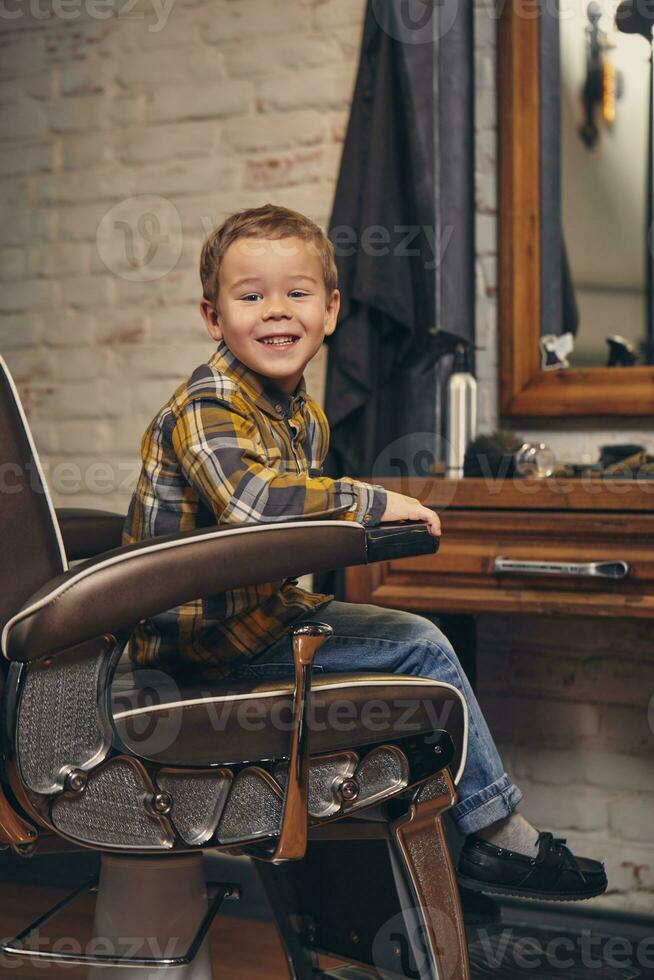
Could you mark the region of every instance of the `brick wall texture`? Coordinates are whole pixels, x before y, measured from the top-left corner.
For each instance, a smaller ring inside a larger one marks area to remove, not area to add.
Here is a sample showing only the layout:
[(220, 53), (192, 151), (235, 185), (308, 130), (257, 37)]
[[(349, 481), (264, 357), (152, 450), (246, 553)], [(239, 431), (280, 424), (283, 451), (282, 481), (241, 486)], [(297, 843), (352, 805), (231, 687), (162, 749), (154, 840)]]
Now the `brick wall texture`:
[[(125, 510), (138, 470), (138, 442), (145, 425), (175, 385), (213, 350), (197, 312), (199, 248), (208, 231), (233, 210), (270, 201), (295, 207), (325, 226), (329, 216), (356, 69), (364, 0), (154, 0), (106, 4), (96, 0), (8, 4), (0, 17), (0, 285), (0, 347), (19, 385), (56, 503)], [(647, 712), (654, 685), (650, 624), (480, 616), (479, 694), (510, 771), (525, 791), (524, 813), (539, 825), (568, 837), (579, 852), (607, 857), (612, 888), (597, 904), (654, 912), (654, 800), (652, 711)], [(475, 20), (476, 120), (477, 343), (481, 429), (497, 425), (497, 261), (496, 4), (478, 0)], [(520, 427), (520, 435), (549, 441), (562, 459), (596, 458), (598, 446), (607, 441), (637, 441), (652, 447), (652, 424), (616, 429), (606, 422), (564, 423), (555, 427)], [(325, 366), (324, 350), (307, 369), (309, 389), (322, 400)]]

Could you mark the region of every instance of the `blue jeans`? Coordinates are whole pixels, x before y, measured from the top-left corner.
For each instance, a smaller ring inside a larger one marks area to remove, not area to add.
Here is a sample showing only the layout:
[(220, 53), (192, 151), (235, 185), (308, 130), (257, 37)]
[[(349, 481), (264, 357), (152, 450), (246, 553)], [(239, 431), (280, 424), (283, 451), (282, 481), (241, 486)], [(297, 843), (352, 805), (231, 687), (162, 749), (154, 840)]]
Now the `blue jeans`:
[[(511, 781), (504, 769), (498, 752), (473, 691), (449, 641), (436, 626), (423, 616), (368, 604), (332, 600), (321, 609), (299, 618), (294, 625), (311, 620), (329, 623), (335, 634), (322, 644), (315, 657), (314, 670), (325, 672), (378, 672), (425, 677), (451, 684), (463, 694), (468, 706), (468, 748), (466, 764), (458, 785), (458, 802), (450, 813), (463, 834), (473, 833), (509, 815), (522, 798), (522, 793)], [(269, 648), (260, 656), (235, 670), (233, 677), (268, 679), (294, 672), (291, 643), (288, 634)]]

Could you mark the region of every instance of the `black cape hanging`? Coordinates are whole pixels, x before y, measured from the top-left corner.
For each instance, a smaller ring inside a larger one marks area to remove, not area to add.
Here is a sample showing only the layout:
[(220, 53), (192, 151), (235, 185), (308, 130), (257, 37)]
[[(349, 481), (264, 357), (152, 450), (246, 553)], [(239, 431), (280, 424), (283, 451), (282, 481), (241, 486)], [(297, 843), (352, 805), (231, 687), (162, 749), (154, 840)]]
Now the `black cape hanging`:
[[(432, 6), (418, 0), (368, 0), (359, 66), (330, 225), (330, 236), (335, 246), (342, 308), (336, 332), (327, 340), (329, 351), (325, 406), (332, 430), (331, 449), (326, 468), (329, 475), (401, 475), (379, 469), (385, 447), (409, 433), (434, 433), (438, 392), (436, 361), (459, 341), (474, 342), (474, 281), (472, 163), (472, 38), (470, 14), (453, 0)], [(443, 37), (433, 19), (439, 7)]]

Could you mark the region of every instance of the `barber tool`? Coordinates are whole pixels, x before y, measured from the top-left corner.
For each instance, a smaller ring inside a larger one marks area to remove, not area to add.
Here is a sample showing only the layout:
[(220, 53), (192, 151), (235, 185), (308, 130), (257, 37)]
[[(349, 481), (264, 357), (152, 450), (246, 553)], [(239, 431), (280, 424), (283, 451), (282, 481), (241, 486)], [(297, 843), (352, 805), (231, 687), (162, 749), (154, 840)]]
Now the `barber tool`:
[(544, 443), (523, 443), (516, 454), (516, 471), (522, 476), (528, 476), (542, 478), (552, 476), (555, 468), (555, 457), (551, 448)]
[(637, 444), (612, 444), (600, 447), (600, 454), (599, 467), (602, 478), (607, 478), (649, 480), (654, 479), (654, 454), (648, 453), (644, 446)]
[(609, 335), (606, 339), (609, 348), (607, 364), (608, 367), (621, 366), (632, 366), (636, 361), (638, 356), (634, 347), (630, 341), (620, 335)]
[(601, 122), (611, 127), (615, 121), (617, 101), (623, 96), (623, 75), (611, 62), (607, 55), (614, 46), (610, 41), (607, 33), (601, 29), (602, 10), (599, 4), (593, 0), (587, 8), (588, 25), (586, 29), (586, 77), (582, 91), (582, 100), (584, 108), (584, 120), (578, 129), (579, 135), (588, 149), (593, 149), (601, 134), (596, 121), (596, 115), (599, 110)]
[(464, 476), (474, 478), (497, 478), (514, 476), (516, 472), (516, 455), (522, 444), (522, 440), (512, 432), (508, 430), (498, 430), (491, 433), (479, 435), (468, 446), (465, 454), (464, 465)]
[(639, 444), (608, 444), (600, 447), (600, 465), (603, 467), (608, 467), (621, 462), (637, 454), (645, 452), (645, 447)]
[(469, 349), (460, 343), (455, 349), (453, 369), (447, 384), (447, 476), (451, 478), (463, 477), (464, 471), (464, 462), (466, 447), (476, 436), (477, 394), (477, 383), (469, 368)]
[(465, 454), (464, 476), (482, 478), (509, 478), (515, 476), (546, 478), (553, 475), (557, 467), (555, 457), (551, 448), (543, 443), (524, 442), (514, 433), (508, 430), (498, 430), (489, 434), (481, 435), (470, 443)]
[(569, 367), (568, 355), (571, 353), (574, 347), (574, 336), (570, 331), (559, 335), (551, 334), (543, 334), (540, 339), (541, 363), (542, 370), (551, 370)]

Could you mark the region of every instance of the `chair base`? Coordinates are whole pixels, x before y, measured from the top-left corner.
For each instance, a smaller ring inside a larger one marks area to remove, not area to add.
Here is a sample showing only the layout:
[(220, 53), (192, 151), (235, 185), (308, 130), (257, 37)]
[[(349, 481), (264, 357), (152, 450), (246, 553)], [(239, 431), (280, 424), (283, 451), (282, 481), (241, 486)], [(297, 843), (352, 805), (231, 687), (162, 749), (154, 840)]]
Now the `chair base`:
[(356, 966), (348, 966), (324, 973), (317, 974), (317, 980), (380, 980), (380, 975), (376, 971)]
[[(238, 890), (234, 885), (219, 883), (204, 884), (202, 854), (146, 858), (104, 854), (99, 883), (93, 878), (84, 883), (16, 937), (2, 945), (2, 952), (39, 964), (84, 965), (89, 967), (88, 980), (160, 980), (212, 980), (211, 958), (207, 932), (223, 901), (228, 898), (238, 898)], [(93, 938), (85, 952), (71, 953), (32, 948), (27, 944), (46, 923), (88, 890), (97, 890), (98, 894), (95, 912)]]
[[(255, 862), (286, 952), (291, 980), (361, 980), (382, 977), (420, 977), (424, 980), (471, 980), (467, 944), (456, 879), (442, 824), (442, 816), (455, 800), (455, 791), (446, 769), (425, 783), (403, 812), (386, 804), (384, 819), (341, 821), (313, 830), (305, 859), (277, 866)], [(319, 972), (318, 955), (336, 957), (352, 965)]]
[[(441, 819), (456, 797), (448, 771), (444, 769), (419, 786), (410, 798), (394, 800), (359, 817), (311, 827), (308, 851), (302, 860), (277, 864), (255, 861), (279, 931), (291, 980), (371, 980), (378, 977), (420, 977), (424, 980), (470, 980), (467, 946), (456, 881)], [(103, 854), (95, 916), (93, 949), (80, 956), (28, 950), (24, 941), (61, 908), (62, 903), (5, 947), (3, 951), (29, 958), (88, 965), (87, 980), (212, 980), (211, 961), (207, 930), (224, 897), (236, 897), (233, 886), (221, 885), (208, 903), (200, 853), (174, 855), (149, 856)], [(346, 965), (320, 970), (320, 955), (335, 957)]]

